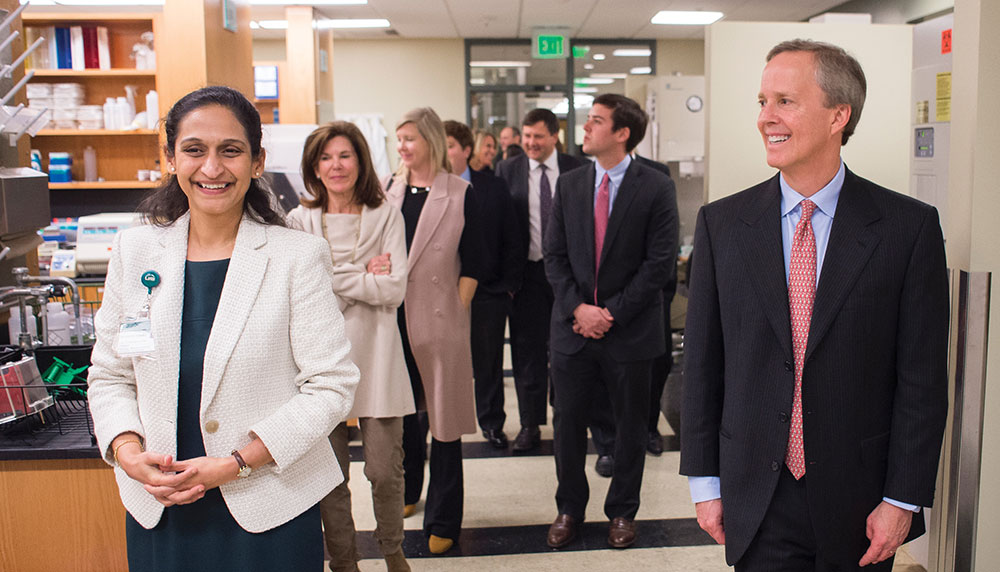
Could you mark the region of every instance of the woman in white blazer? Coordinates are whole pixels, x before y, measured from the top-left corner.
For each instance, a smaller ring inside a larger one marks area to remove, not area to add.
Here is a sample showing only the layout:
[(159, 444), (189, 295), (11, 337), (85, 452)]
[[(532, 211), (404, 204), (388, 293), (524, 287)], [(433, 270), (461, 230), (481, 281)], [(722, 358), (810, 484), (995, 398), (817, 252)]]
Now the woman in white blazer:
[(102, 306), (95, 319), (98, 338), (89, 375), (89, 400), (100, 451), (114, 468), (121, 496), (128, 513), (126, 528), (130, 570), (323, 570), (319, 501), (343, 479), (326, 435), (348, 415), (359, 373), (350, 360), (343, 319), (332, 294), (332, 270), (328, 247), (322, 240), (285, 228), (260, 177), (264, 162), (259, 116), (250, 101), (231, 88), (209, 87), (187, 94), (167, 114), (165, 152), (171, 176), (140, 208), (150, 225), (129, 229), (115, 237)]
[[(331, 122), (316, 129), (305, 141), (301, 163), (303, 179), (311, 197), (289, 213), (289, 225), (324, 238), (329, 244), (334, 270), (334, 288), (344, 315), (348, 337), (352, 344), (351, 358), (362, 374), (349, 418), (358, 418), (364, 452), (365, 474), (370, 482), (376, 523), (375, 537), (390, 572), (409, 572), (410, 568), (401, 549), (404, 536), (403, 507), (403, 416), (414, 413), (415, 407), (395, 312), (402, 302), (406, 289), (407, 263), (403, 219), (400, 210), (387, 202), (371, 162), (369, 148), (359, 128), (348, 122)], [(329, 437), (346, 479), (320, 503), (331, 572), (356, 572), (358, 557), (348, 478), (350, 457), (348, 426), (341, 422)]]

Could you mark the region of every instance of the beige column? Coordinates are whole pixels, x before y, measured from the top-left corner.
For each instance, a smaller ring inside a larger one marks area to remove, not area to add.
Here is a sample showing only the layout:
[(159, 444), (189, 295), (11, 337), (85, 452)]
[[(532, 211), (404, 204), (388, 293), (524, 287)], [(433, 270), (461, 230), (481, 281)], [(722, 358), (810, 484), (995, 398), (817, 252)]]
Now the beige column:
[(980, 485), (977, 515), (971, 515), (977, 523), (973, 570), (1000, 570), (1000, 494), (997, 484), (1000, 480), (1000, 335), (1000, 251), (1000, 107), (997, 103), (1000, 92), (1000, 71), (995, 56), (1000, 53), (1000, 37), (995, 33), (1000, 24), (1000, 3), (993, 0), (955, 0), (953, 86), (947, 248), (949, 266), (956, 269), (992, 273), (991, 309), (988, 326), (994, 340), (987, 346)]
[(317, 81), (319, 64), (318, 57), (318, 34), (314, 27), (315, 14), (312, 7), (304, 6), (291, 6), (286, 9), (286, 18), (288, 25), (286, 32), (286, 59), (285, 72), (288, 78), (282, 84), (290, 86), (280, 97), (279, 112), (281, 123), (301, 123), (308, 124), (317, 123), (317, 106), (318, 94)]
[(248, 0), (228, 0), (236, 6), (236, 33), (224, 28), (223, 5), (222, 0), (171, 0), (163, 5), (163, 33), (157, 40), (157, 61), (161, 116), (165, 114), (176, 100), (195, 89), (211, 85), (224, 85), (237, 89), (249, 98), (253, 98), (252, 36), (250, 25), (250, 9)]

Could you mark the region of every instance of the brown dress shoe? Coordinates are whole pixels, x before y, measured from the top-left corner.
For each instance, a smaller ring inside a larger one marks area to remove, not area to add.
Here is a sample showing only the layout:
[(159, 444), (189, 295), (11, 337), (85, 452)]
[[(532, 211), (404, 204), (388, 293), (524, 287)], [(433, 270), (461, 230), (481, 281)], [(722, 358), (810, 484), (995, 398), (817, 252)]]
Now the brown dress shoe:
[(577, 534), (578, 522), (567, 514), (559, 514), (548, 530), (547, 545), (553, 548), (561, 548), (567, 545), (574, 540)]
[(611, 522), (608, 535), (608, 544), (614, 548), (626, 548), (632, 545), (636, 538), (636, 529), (634, 521), (623, 517), (616, 517)]

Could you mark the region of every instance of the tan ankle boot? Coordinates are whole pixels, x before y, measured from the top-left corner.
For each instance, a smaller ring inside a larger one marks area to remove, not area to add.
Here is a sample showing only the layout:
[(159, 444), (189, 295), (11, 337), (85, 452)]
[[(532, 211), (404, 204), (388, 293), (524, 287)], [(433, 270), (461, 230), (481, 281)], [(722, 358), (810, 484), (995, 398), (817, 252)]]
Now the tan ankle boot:
[(400, 550), (392, 554), (384, 556), (388, 572), (411, 572), (411, 569), (407, 562), (402, 550)]

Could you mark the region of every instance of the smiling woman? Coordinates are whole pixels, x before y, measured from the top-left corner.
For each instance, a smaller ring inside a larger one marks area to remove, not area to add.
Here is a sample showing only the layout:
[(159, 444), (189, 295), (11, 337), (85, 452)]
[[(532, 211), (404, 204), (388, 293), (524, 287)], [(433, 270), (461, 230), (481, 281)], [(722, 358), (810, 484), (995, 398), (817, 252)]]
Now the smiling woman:
[[(122, 500), (128, 512), (126, 529), (130, 571), (323, 569), (319, 501), (344, 479), (326, 436), (349, 412), (360, 374), (349, 358), (349, 343), (335, 297), (312, 294), (334, 291), (329, 248), (322, 239), (286, 228), (259, 176), (264, 162), (259, 115), (241, 93), (226, 87), (208, 87), (189, 94), (174, 104), (165, 121), (167, 159), (171, 176), (140, 208), (149, 223), (118, 234), (113, 245), (103, 303), (94, 321), (98, 336), (89, 373), (89, 400), (96, 435), (105, 460), (114, 467)], [(140, 278), (151, 273), (163, 278), (148, 289)]]

